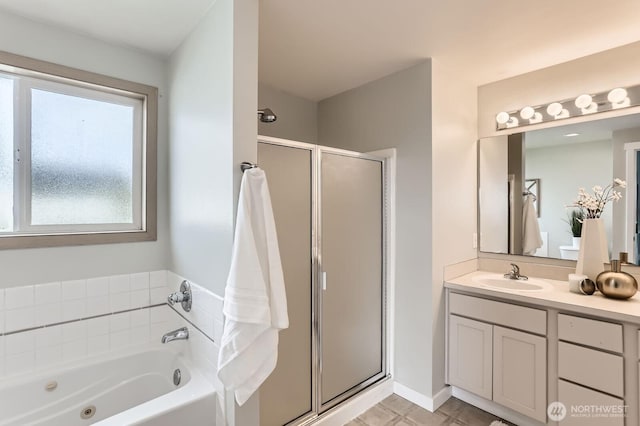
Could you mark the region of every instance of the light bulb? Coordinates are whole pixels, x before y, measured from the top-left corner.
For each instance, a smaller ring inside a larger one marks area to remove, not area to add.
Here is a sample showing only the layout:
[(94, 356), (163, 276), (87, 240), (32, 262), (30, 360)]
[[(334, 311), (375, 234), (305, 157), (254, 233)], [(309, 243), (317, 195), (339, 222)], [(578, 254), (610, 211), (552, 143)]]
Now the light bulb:
[(530, 124), (534, 124), (541, 123), (543, 119), (543, 117), (541, 113), (536, 111), (533, 117), (529, 119)]
[(522, 118), (527, 120), (533, 117), (534, 117), (535, 111), (533, 107), (527, 106), (528, 107), (524, 107), (520, 112), (521, 119)]
[(591, 102), (589, 105), (581, 110), (583, 114), (589, 114), (594, 113), (598, 111), (598, 106), (595, 102)]
[(506, 124), (509, 120), (510, 119), (510, 115), (506, 112), (501, 112), (496, 115), (496, 121), (497, 123), (502, 125)]
[(617, 88), (613, 89), (609, 92), (607, 97), (608, 101), (615, 104), (623, 102), (627, 97), (627, 90), (623, 88)]
[(548, 105), (546, 110), (547, 114), (553, 117), (556, 117), (562, 113), (563, 109), (562, 104), (558, 103), (560, 102), (555, 102)]
[(575, 106), (581, 109), (589, 108), (592, 103), (592, 98), (590, 95), (586, 94), (581, 94), (583, 95), (578, 96), (575, 101)]

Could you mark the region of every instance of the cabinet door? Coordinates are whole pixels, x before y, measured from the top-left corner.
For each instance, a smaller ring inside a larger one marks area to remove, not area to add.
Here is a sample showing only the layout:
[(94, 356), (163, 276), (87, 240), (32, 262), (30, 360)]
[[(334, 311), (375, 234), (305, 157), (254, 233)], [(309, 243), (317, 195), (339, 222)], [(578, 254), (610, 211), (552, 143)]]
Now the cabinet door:
[[(559, 380), (558, 385), (559, 397), (559, 401), (563, 403), (566, 410), (565, 416), (558, 424), (562, 426), (624, 426), (625, 418), (623, 412), (626, 403), (621, 399), (580, 386), (563, 380)], [(608, 410), (603, 412), (596, 412), (597, 409)]]
[(492, 325), (456, 316), (450, 314), (449, 319), (449, 381), (451, 385), (456, 386), (490, 400), (492, 396)]
[(493, 357), (493, 400), (498, 403), (544, 423), (546, 419), (546, 411), (547, 407), (546, 398), (547, 374), (546, 339), (541, 337), (513, 330), (495, 326), (494, 330)]

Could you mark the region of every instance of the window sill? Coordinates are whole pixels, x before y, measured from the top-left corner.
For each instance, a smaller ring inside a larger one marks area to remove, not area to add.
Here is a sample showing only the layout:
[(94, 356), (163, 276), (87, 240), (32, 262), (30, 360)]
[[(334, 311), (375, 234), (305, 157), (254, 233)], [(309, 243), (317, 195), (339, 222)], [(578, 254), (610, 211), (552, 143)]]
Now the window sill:
[(151, 241), (157, 241), (157, 234), (155, 228), (155, 230), (119, 232), (105, 232), (85, 233), (63, 234), (37, 235), (12, 235), (0, 236), (0, 250), (15, 249), (69, 246), (140, 242)]

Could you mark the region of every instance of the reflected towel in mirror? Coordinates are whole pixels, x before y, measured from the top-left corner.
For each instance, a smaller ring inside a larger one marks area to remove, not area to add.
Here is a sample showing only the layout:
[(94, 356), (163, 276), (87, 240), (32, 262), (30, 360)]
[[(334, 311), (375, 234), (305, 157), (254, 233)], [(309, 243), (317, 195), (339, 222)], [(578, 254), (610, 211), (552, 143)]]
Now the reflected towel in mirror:
[(523, 255), (534, 255), (537, 249), (541, 248), (543, 245), (543, 241), (541, 237), (538, 219), (534, 204), (535, 199), (533, 195), (530, 194), (525, 196), (523, 208)]

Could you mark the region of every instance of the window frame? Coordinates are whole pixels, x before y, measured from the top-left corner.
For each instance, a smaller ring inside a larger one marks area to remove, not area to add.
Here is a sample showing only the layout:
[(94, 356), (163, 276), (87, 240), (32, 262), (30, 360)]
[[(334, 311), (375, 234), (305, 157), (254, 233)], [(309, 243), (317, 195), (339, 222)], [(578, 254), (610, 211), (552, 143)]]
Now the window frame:
[[(0, 72), (18, 76), (22, 81), (16, 90), (28, 90), (32, 88), (70, 95), (89, 93), (87, 89), (97, 91), (107, 99), (112, 95), (125, 96), (141, 106), (138, 111), (134, 108), (134, 131), (140, 131), (142, 136), (141, 145), (134, 140), (133, 159), (133, 189), (134, 193), (133, 212), (133, 225), (140, 229), (127, 229), (117, 224), (61, 225), (25, 225), (24, 220), (29, 217), (29, 211), (18, 209), (19, 231), (0, 234), (0, 249), (8, 249), (152, 241), (157, 240), (157, 133), (158, 89), (154, 87), (30, 58), (6, 52), (0, 51)], [(20, 204), (30, 209), (30, 201), (23, 198), (31, 196), (29, 160), (29, 167), (17, 167), (15, 173), (23, 174), (15, 181), (25, 186), (20, 195), (23, 199)], [(30, 123), (23, 123), (31, 114), (16, 113), (14, 121), (14, 131), (18, 133), (30, 127)], [(23, 108), (30, 106), (30, 95), (27, 100), (15, 100), (14, 104)], [(29, 138), (27, 150), (20, 155), (29, 155), (30, 136), (15, 134), (15, 140)], [(60, 85), (65, 85), (65, 92), (54, 89)], [(138, 161), (141, 173), (135, 173)], [(140, 197), (140, 203), (136, 203), (135, 197)]]

